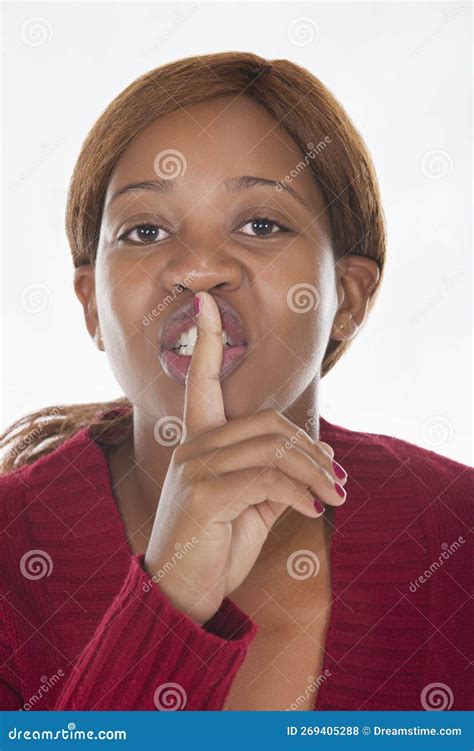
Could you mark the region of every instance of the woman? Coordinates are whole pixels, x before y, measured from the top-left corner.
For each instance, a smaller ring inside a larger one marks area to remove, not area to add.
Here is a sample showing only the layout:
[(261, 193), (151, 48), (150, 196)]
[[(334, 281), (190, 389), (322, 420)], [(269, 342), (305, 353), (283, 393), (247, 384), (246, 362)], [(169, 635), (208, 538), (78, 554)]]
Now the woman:
[(3, 709), (157, 710), (468, 709), (468, 588), (469, 467), (392, 437), (355, 432), (330, 423), (319, 415), (321, 380), (352, 342), (372, 306), (384, 272), (385, 226), (376, 177), (367, 148), (342, 107), (316, 77), (293, 63), (234, 52), (187, 58), (153, 70), (129, 85), (102, 114), (84, 142), (72, 177), (67, 208), (67, 228), (75, 269), (74, 285), (90, 336), (107, 357), (125, 396), (116, 403), (49, 408), (19, 420), (2, 438), (8, 447), (1, 480), (2, 546), (1, 703)]

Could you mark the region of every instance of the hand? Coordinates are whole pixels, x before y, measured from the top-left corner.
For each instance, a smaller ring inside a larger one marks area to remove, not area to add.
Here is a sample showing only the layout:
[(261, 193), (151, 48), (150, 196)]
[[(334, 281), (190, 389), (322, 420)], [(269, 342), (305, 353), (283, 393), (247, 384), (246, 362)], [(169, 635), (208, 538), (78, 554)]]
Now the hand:
[[(173, 453), (165, 479), (144, 564), (173, 605), (202, 626), (217, 610), (223, 599), (238, 587), (250, 572), (273, 525), (288, 506), (311, 519), (320, 515), (314, 504), (314, 496), (328, 504), (339, 505), (346, 500), (336, 490), (337, 479), (332, 468), (333, 451), (328, 444), (313, 440), (299, 427), (275, 410), (267, 409), (257, 412), (253, 417), (226, 420), (220, 377), (223, 349), (221, 320), (218, 307), (211, 295), (201, 291), (202, 308), (197, 320), (198, 336), (186, 378), (183, 437)], [(174, 564), (177, 542), (181, 543), (182, 557)], [(154, 575), (162, 568), (166, 573), (160, 579)], [(277, 453), (291, 439), (292, 447)]]

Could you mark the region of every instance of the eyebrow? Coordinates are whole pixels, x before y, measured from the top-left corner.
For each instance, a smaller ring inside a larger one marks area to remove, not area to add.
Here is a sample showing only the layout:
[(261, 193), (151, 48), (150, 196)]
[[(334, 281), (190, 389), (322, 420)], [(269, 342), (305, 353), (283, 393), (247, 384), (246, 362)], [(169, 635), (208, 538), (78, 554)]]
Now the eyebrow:
[[(264, 186), (276, 189), (278, 188), (292, 196), (296, 201), (310, 212), (314, 212), (314, 209), (309, 202), (305, 199), (293, 188), (289, 185), (285, 185), (283, 182), (261, 177), (244, 175), (239, 177), (230, 178), (224, 181), (226, 192), (238, 192), (248, 190), (256, 186)], [(163, 193), (167, 193), (172, 192), (175, 186), (175, 181), (161, 178), (156, 179), (127, 184), (118, 189), (111, 198), (108, 205), (110, 207), (121, 195), (138, 190), (145, 190)]]

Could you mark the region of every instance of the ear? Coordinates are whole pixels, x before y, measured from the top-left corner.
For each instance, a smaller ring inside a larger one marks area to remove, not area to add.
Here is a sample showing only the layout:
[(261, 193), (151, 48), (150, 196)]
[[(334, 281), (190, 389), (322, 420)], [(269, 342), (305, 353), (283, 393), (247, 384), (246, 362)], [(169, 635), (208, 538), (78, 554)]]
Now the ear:
[(331, 338), (342, 341), (354, 338), (365, 321), (371, 296), (377, 287), (380, 277), (380, 271), (378, 265), (373, 259), (353, 254), (349, 254), (337, 262), (337, 288), (339, 304), (334, 320), (331, 334)]
[(74, 286), (75, 292), (83, 307), (85, 321), (88, 331), (99, 350), (105, 350), (100, 330), (96, 301), (95, 280), (95, 268), (90, 264), (84, 264), (75, 269), (74, 276)]

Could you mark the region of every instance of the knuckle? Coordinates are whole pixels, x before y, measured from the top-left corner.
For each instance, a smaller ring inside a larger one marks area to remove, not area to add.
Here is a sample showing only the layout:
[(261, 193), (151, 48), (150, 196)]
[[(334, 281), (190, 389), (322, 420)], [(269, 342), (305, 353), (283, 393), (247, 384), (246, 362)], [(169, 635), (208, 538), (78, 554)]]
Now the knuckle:
[(259, 416), (265, 425), (271, 426), (272, 425), (278, 424), (278, 417), (279, 413), (275, 410), (271, 408), (265, 408), (259, 412)]
[(327, 488), (328, 482), (332, 487), (332, 479), (329, 474), (322, 466), (318, 465), (316, 468), (315, 478), (314, 480), (313, 487), (320, 488), (326, 486)]
[(318, 462), (317, 462), (312, 465), (312, 470), (314, 470), (314, 472), (317, 478), (325, 480), (328, 476), (326, 471), (324, 467)]
[(334, 451), (332, 447), (328, 444), (322, 441), (319, 441), (319, 445), (327, 454), (328, 452), (332, 460), (334, 457)]
[(206, 495), (206, 486), (207, 484), (205, 478), (195, 477), (190, 484), (190, 488), (188, 492), (189, 503), (193, 505), (198, 504), (198, 508), (201, 504)]
[(182, 466), (182, 471), (184, 479), (188, 482), (197, 477), (198, 473), (202, 468), (202, 462), (196, 457), (190, 457)]
[(275, 461), (278, 457), (278, 451), (283, 444), (282, 438), (279, 434), (275, 433), (267, 433), (264, 438), (264, 444), (265, 458), (269, 461)]
[(185, 463), (188, 451), (186, 443), (182, 442), (176, 447), (173, 452), (173, 461), (178, 467)]

